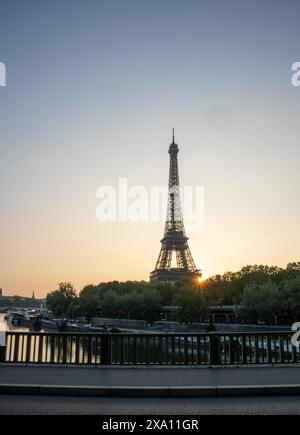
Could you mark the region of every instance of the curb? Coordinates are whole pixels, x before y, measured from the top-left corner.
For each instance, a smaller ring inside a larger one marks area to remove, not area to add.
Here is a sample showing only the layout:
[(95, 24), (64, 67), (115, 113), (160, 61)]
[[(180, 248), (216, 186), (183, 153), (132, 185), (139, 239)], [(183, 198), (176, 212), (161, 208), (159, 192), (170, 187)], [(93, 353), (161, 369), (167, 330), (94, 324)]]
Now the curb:
[(41, 385), (34, 385), (0, 384), (0, 394), (24, 395), (67, 396), (85, 396), (108, 397), (162, 397), (166, 398), (193, 397), (225, 397), (256, 396), (300, 395), (300, 384), (282, 385), (264, 385), (230, 386), (180, 387), (149, 387), (93, 386), (87, 386)]

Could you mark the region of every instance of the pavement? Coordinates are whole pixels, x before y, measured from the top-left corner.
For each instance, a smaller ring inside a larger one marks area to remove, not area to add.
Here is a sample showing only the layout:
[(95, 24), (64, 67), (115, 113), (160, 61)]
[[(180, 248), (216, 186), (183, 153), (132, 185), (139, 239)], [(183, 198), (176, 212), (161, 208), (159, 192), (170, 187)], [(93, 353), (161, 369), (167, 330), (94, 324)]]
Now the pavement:
[(62, 395), (100, 396), (163, 397), (208, 397), (258, 395), (262, 396), (275, 395), (300, 395), (300, 366), (252, 367), (216, 367), (212, 368), (202, 367), (155, 367), (151, 366), (139, 367), (57, 367), (7, 365), (1, 364), (0, 369), (0, 394)]
[[(211, 398), (134, 398), (128, 397), (124, 398), (100, 397), (76, 397), (46, 396), (28, 396), (0, 395), (0, 415), (93, 415), (97, 416), (106, 415), (127, 415), (131, 420), (134, 415), (144, 415), (147, 419), (153, 415), (177, 415), (192, 415), (196, 416), (211, 415), (300, 415), (300, 396), (294, 396), (284, 397), (280, 396), (272, 397), (241, 397)], [(91, 423), (89, 422), (89, 431), (91, 434)], [(10, 422), (10, 427), (14, 423)]]

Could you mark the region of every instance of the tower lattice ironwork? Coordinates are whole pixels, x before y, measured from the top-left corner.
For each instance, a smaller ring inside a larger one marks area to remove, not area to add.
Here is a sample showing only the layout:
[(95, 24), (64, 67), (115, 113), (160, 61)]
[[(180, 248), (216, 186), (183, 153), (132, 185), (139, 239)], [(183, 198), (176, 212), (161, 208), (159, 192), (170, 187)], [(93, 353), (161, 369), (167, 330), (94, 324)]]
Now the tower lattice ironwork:
[[(179, 281), (192, 276), (201, 276), (201, 272), (197, 269), (188, 245), (188, 238), (185, 233), (182, 211), (180, 193), (179, 173), (178, 168), (178, 161), (177, 157), (179, 150), (178, 145), (175, 143), (174, 130), (173, 128), (173, 139), (169, 149), (170, 160), (169, 177), (168, 203), (167, 216), (165, 227), (164, 236), (161, 241), (162, 245), (155, 269), (150, 275), (150, 281)], [(172, 267), (172, 263), (173, 255), (175, 255), (176, 267)]]

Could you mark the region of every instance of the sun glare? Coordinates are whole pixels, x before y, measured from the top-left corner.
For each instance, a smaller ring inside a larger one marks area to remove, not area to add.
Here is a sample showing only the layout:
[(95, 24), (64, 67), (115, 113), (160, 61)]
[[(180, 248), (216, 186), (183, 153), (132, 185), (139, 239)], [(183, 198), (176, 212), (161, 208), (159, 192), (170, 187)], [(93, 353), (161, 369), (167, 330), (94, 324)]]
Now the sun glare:
[(196, 276), (195, 281), (197, 285), (199, 285), (203, 284), (205, 280), (209, 277), (207, 274), (208, 273), (203, 273), (202, 270), (200, 274)]

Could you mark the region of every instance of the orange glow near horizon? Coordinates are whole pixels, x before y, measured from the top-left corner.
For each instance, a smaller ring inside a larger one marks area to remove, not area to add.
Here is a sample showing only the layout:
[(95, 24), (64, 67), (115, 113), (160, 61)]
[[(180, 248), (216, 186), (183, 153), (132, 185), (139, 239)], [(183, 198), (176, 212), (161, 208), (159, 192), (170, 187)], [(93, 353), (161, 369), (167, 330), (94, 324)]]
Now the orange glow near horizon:
[(198, 284), (202, 284), (203, 280), (203, 279), (200, 275), (198, 278), (197, 276), (197, 280), (196, 278)]

